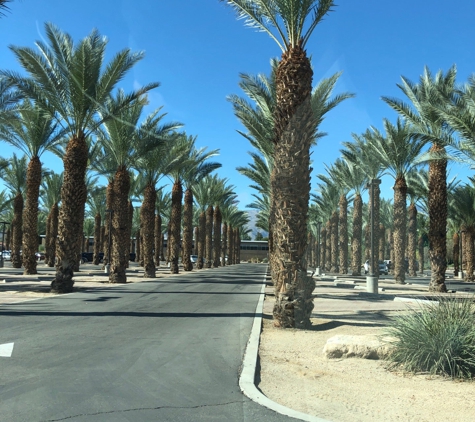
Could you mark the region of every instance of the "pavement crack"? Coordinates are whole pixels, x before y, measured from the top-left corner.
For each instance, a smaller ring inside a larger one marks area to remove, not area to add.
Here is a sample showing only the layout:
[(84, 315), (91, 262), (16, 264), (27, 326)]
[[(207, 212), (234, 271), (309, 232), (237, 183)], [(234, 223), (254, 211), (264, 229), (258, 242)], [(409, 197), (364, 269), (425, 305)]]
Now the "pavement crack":
[(242, 400), (237, 400), (228, 402), (212, 404), (207, 404), (192, 406), (166, 406), (148, 407), (144, 407), (127, 409), (106, 411), (99, 412), (78, 414), (69, 416), (63, 418), (55, 419), (47, 419), (40, 422), (55, 422), (67, 420), (79, 417), (90, 416), (95, 416), (107, 414), (123, 413), (130, 412), (146, 410), (174, 409), (196, 409), (200, 408), (213, 407), (226, 406), (232, 404), (238, 403), (242, 403)]

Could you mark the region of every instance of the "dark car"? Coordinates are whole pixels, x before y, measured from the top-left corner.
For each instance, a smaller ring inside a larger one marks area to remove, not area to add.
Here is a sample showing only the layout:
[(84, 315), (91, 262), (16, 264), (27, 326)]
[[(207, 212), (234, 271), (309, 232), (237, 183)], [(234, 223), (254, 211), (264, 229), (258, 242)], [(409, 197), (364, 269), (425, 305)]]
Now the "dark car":
[(45, 254), (41, 252), (37, 252), (36, 251), (35, 256), (37, 260), (38, 261), (45, 260)]

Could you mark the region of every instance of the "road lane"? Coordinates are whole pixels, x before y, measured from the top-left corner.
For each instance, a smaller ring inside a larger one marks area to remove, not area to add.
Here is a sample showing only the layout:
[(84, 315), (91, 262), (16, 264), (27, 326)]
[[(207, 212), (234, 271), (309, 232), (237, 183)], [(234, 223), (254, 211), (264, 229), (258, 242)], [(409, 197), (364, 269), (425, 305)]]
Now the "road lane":
[(238, 385), (239, 369), (250, 331), (265, 269), (263, 265), (244, 264), (158, 279), (155, 281), (100, 288), (58, 297), (0, 307), (0, 343), (15, 342), (13, 357), (0, 359), (0, 419), (11, 421), (39, 421), (62, 420), (87, 421), (283, 421), (289, 419), (253, 403), (241, 394)]

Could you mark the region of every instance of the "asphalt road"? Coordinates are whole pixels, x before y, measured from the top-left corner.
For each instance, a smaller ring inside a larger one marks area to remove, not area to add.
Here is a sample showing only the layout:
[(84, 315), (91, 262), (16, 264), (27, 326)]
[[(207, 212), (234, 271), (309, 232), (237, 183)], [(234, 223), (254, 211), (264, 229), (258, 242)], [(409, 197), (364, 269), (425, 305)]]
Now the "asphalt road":
[(0, 420), (9, 422), (24, 421), (185, 421), (286, 421), (291, 420), (249, 400), (239, 391), (238, 378), (244, 352), (249, 336), (260, 291), (264, 278), (265, 266), (252, 264), (234, 266), (163, 278), (156, 281), (101, 288), (51, 298), (0, 306), (0, 344), (15, 343), (11, 357), (0, 357)]

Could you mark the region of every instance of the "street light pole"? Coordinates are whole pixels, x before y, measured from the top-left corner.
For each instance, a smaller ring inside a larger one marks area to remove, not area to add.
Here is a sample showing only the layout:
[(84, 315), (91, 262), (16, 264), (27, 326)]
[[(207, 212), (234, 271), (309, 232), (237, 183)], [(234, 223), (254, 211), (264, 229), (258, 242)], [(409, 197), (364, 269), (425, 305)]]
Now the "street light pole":
[(3, 268), (4, 266), (4, 259), (3, 252), (5, 249), (5, 241), (4, 243), (5, 235), (5, 226), (10, 223), (3, 221), (1, 221), (0, 224), (3, 224), (2, 231), (2, 248), (0, 262), (0, 268)]
[(370, 274), (366, 278), (366, 284), (367, 292), (370, 293), (378, 294), (378, 292), (379, 264), (376, 273), (375, 268), (377, 263), (375, 257), (375, 231), (374, 226), (375, 222), (374, 213), (374, 188), (381, 183), (381, 179), (372, 179), (370, 183), (366, 186), (371, 189), (371, 202), (370, 207), (371, 211), (370, 226), (371, 231), (370, 233), (371, 239), (370, 270)]
[(105, 266), (104, 267), (104, 271), (106, 275), (110, 274), (111, 258), (111, 245), (112, 237), (111, 239), (112, 226), (112, 222), (113, 210), (111, 209), (106, 209), (105, 211), (110, 214), (109, 215), (109, 219), (108, 248), (108, 253), (107, 262)]

